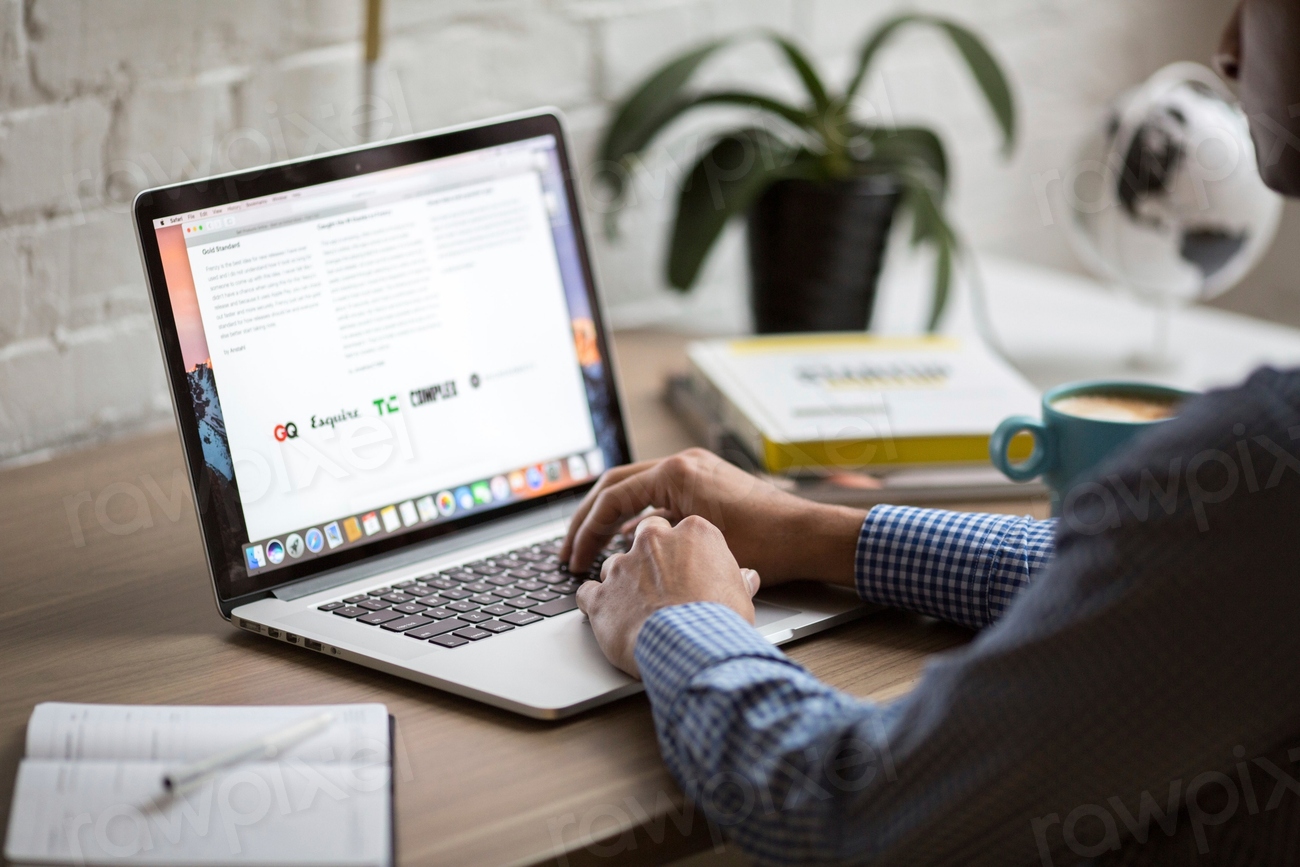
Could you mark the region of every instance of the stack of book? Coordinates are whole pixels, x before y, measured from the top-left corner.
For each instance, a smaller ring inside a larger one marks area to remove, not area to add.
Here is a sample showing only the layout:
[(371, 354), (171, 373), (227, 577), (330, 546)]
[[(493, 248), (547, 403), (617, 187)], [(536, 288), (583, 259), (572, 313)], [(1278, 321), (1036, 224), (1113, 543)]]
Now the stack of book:
[[(1039, 394), (1018, 372), (977, 342), (945, 337), (894, 338), (855, 334), (773, 336), (697, 342), (689, 347), (690, 372), (668, 380), (666, 395), (669, 404), (704, 445), (744, 468), (768, 475), (784, 487), (816, 500), (854, 504), (1023, 498), (1044, 492), (1040, 484), (1013, 484), (991, 465), (987, 446), (993, 429), (1009, 415), (1038, 413)], [(1028, 458), (1032, 444), (1026, 440), (1013, 442), (1012, 458)]]

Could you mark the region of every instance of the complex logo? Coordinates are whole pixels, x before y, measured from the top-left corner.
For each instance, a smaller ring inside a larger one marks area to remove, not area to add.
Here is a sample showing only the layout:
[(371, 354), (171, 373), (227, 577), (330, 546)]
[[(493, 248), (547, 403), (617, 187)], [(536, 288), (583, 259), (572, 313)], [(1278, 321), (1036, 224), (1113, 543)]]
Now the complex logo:
[(412, 390), (409, 394), (411, 405), (417, 407), (422, 405), (452, 398), (457, 396), (456, 382), (452, 379), (448, 381), (419, 389)]
[(273, 431), (274, 438), (279, 442), (283, 442), (288, 439), (292, 439), (297, 438), (299, 434), (297, 426), (293, 421), (288, 423), (276, 425)]

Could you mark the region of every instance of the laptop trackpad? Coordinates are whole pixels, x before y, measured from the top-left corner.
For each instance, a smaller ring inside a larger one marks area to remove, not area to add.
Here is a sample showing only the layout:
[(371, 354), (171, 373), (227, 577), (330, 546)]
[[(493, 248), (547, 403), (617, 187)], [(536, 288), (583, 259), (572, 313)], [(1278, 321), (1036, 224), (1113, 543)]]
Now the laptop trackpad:
[(786, 619), (802, 612), (759, 600), (754, 600), (755, 616), (755, 626), (759, 629)]

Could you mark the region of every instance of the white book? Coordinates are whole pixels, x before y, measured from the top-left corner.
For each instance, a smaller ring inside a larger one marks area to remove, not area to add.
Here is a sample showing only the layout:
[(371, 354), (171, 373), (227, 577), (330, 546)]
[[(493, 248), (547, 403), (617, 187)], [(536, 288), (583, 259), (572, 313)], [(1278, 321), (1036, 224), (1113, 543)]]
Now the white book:
[[(338, 867), (379, 867), (393, 862), (391, 741), (389, 718), (384, 705), (240, 707), (198, 706), (143, 706), (43, 703), (36, 707), (28, 723), (25, 756), (18, 771), (5, 846), (5, 858), (16, 864), (334, 865)], [(326, 712), (333, 714), (328, 725), (269, 759), (231, 766), (184, 792), (168, 796), (162, 788), (163, 773), (279, 731)]]
[[(1020, 374), (977, 342), (944, 337), (896, 338), (854, 334), (784, 335), (693, 343), (688, 350), (693, 386), (711, 415), (736, 436), (766, 471), (776, 474), (839, 468), (862, 469), (926, 465), (989, 465), (988, 440), (995, 427), (1009, 415), (1038, 413), (1039, 394)], [(1011, 456), (1027, 458), (1026, 444), (1016, 443)]]

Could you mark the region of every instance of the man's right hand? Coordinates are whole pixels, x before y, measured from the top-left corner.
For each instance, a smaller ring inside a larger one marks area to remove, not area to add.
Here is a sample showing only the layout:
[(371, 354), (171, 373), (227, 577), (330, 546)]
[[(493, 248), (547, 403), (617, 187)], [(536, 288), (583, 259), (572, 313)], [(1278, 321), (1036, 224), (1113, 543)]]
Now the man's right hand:
[(721, 530), (738, 565), (758, 571), (765, 585), (803, 578), (853, 585), (856, 543), (866, 513), (860, 510), (814, 503), (781, 490), (702, 449), (690, 449), (667, 458), (613, 468), (605, 473), (581, 504), (572, 521), (559, 555), (576, 575), (585, 574), (596, 554), (619, 532), (630, 533), (647, 514), (659, 515), (675, 523), (692, 514), (704, 518)]

